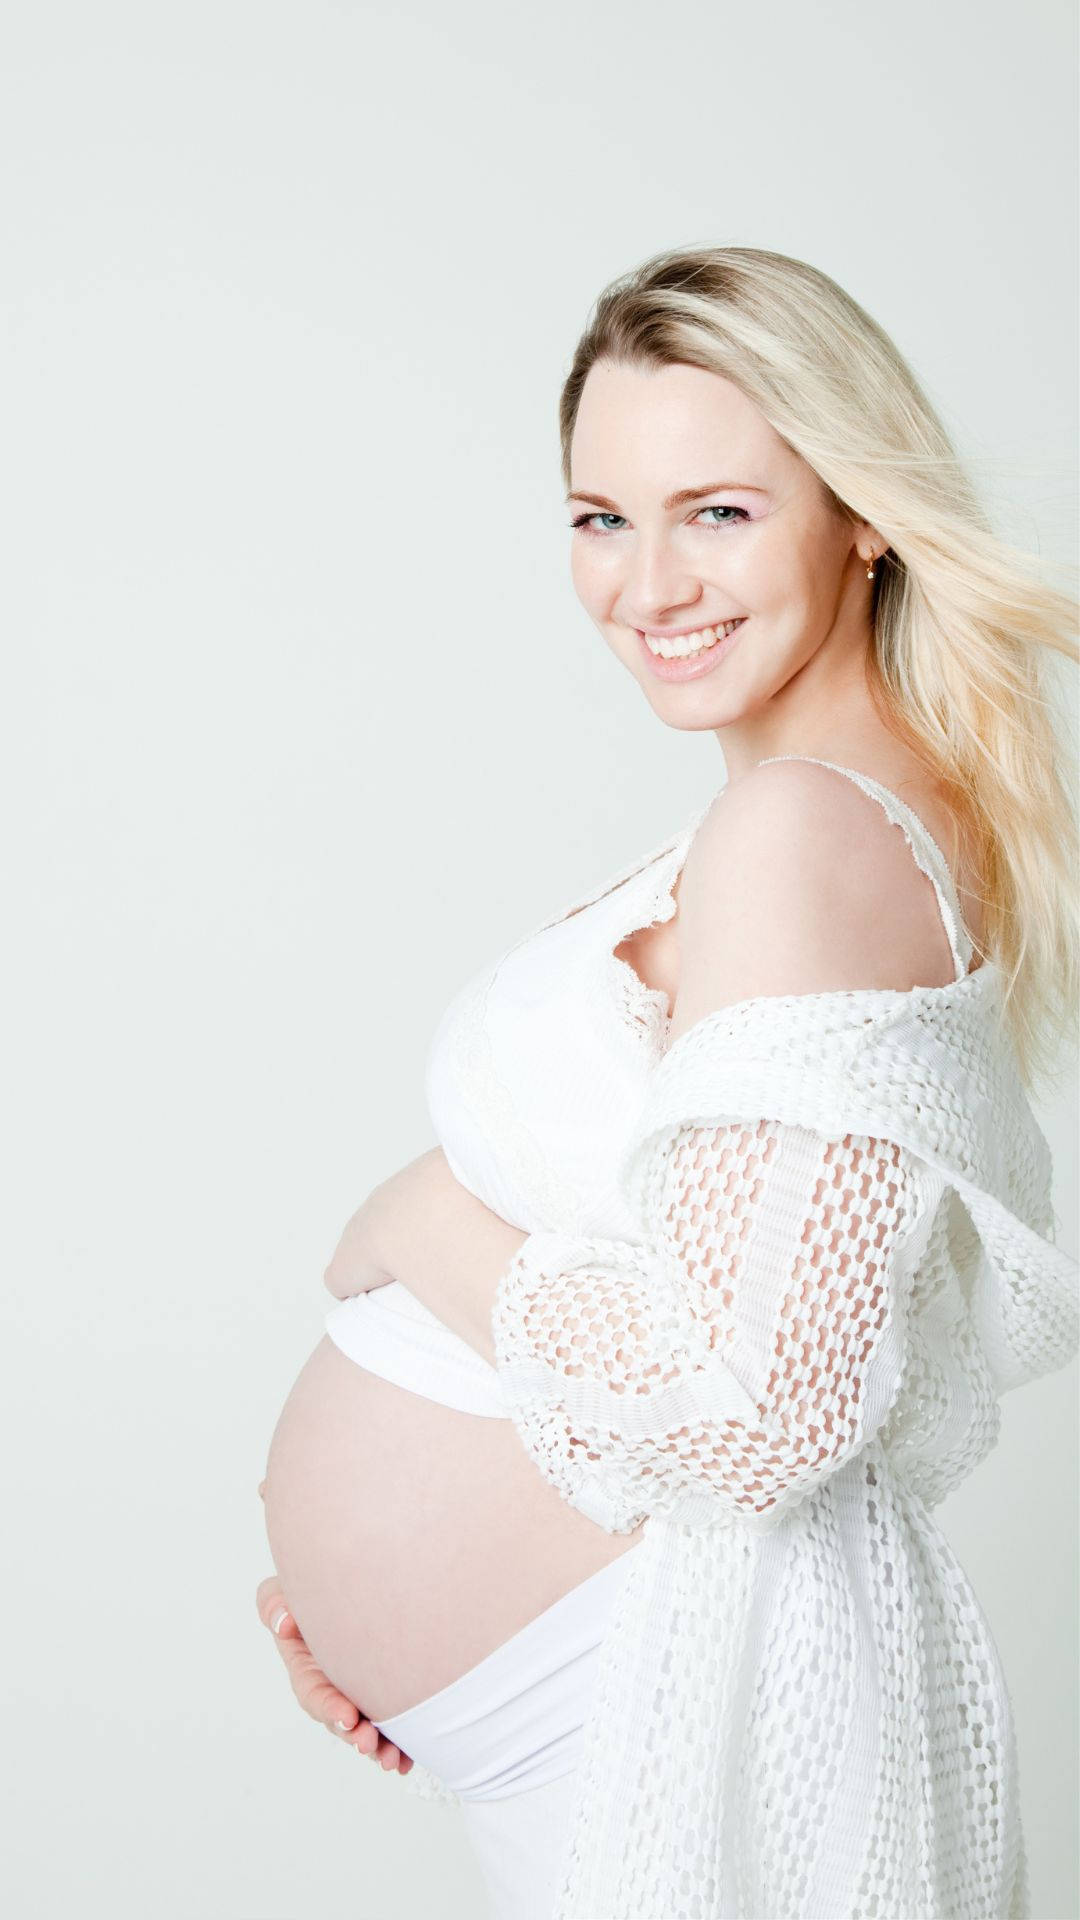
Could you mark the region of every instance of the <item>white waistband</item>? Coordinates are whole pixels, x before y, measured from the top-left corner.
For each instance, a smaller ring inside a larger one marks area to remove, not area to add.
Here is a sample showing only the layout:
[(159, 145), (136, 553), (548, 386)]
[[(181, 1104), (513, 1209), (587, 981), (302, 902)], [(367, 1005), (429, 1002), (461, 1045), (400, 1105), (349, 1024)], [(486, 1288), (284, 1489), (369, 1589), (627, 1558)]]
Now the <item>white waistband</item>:
[(397, 1745), (466, 1800), (497, 1799), (546, 1784), (572, 1771), (579, 1760), (581, 1739), (601, 1645), (611, 1613), (634, 1560), (633, 1546), (568, 1592), (456, 1681), (406, 1711), (375, 1724)]
[(325, 1330), (336, 1346), (365, 1370), (430, 1400), (464, 1412), (508, 1419), (496, 1369), (425, 1307), (406, 1287), (396, 1281), (337, 1303), (324, 1317)]

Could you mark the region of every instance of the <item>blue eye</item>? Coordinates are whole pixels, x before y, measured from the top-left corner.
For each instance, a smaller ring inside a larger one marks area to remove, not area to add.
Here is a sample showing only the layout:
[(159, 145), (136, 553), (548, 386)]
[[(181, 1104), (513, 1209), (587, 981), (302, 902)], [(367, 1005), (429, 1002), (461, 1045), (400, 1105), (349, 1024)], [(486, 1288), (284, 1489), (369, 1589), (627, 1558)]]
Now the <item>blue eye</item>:
[[(594, 514), (583, 514), (574, 519), (570, 524), (571, 528), (575, 530), (587, 527), (589, 522), (594, 519), (609, 521), (614, 520), (620, 520), (624, 517), (612, 513), (598, 512)], [(589, 528), (590, 532), (594, 530)]]
[[(578, 516), (569, 523), (571, 530), (579, 530), (591, 533), (615, 531), (609, 526), (602, 529), (593, 527), (590, 523), (595, 520), (605, 522), (620, 521), (625, 525), (624, 517), (610, 512), (599, 511), (594, 513), (585, 513)], [(749, 519), (748, 513), (743, 509), (728, 505), (713, 505), (698, 510), (703, 514), (724, 514), (734, 516), (732, 519), (707, 521), (702, 524), (715, 528), (730, 526)]]
[[(749, 517), (743, 509), (726, 505), (713, 505), (701, 509), (701, 513), (728, 513), (744, 520)], [(732, 521), (714, 521), (706, 523), (713, 526), (731, 525)]]

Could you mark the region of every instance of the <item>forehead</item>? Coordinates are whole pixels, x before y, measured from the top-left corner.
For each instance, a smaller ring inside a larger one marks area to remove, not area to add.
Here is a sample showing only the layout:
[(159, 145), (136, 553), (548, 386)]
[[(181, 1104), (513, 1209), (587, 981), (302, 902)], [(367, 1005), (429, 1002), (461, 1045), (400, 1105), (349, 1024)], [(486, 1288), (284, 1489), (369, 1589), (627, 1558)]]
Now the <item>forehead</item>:
[(753, 403), (728, 378), (705, 369), (682, 364), (651, 367), (598, 360), (590, 370), (583, 387), (571, 443), (572, 484), (603, 486), (617, 475), (648, 473), (664, 491), (697, 479), (708, 480), (713, 469), (738, 480), (763, 483), (797, 458)]

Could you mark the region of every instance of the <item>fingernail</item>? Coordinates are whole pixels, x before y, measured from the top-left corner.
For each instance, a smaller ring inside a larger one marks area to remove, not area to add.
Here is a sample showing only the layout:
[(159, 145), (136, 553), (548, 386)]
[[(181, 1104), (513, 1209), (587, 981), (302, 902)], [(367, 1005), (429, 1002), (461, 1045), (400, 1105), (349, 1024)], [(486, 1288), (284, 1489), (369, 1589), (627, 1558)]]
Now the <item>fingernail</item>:
[(350, 1730), (347, 1723), (339, 1719), (334, 1722), (335, 1727), (340, 1731), (345, 1732)]
[(275, 1634), (279, 1634), (283, 1624), (289, 1617), (288, 1610), (283, 1607), (277, 1610), (271, 1617), (270, 1624), (271, 1628)]

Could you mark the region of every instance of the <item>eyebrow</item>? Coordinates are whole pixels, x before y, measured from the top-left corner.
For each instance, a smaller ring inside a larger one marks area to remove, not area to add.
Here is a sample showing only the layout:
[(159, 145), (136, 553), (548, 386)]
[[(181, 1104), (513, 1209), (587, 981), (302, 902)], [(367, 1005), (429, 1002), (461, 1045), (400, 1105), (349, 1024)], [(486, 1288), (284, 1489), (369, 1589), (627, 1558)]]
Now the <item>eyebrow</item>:
[[(746, 491), (763, 494), (765, 489), (738, 482), (722, 481), (694, 488), (685, 488), (669, 495), (661, 504), (668, 511), (718, 491)], [(620, 513), (615, 503), (598, 493), (573, 491), (564, 496), (566, 501), (579, 500), (592, 502), (611, 512)]]

